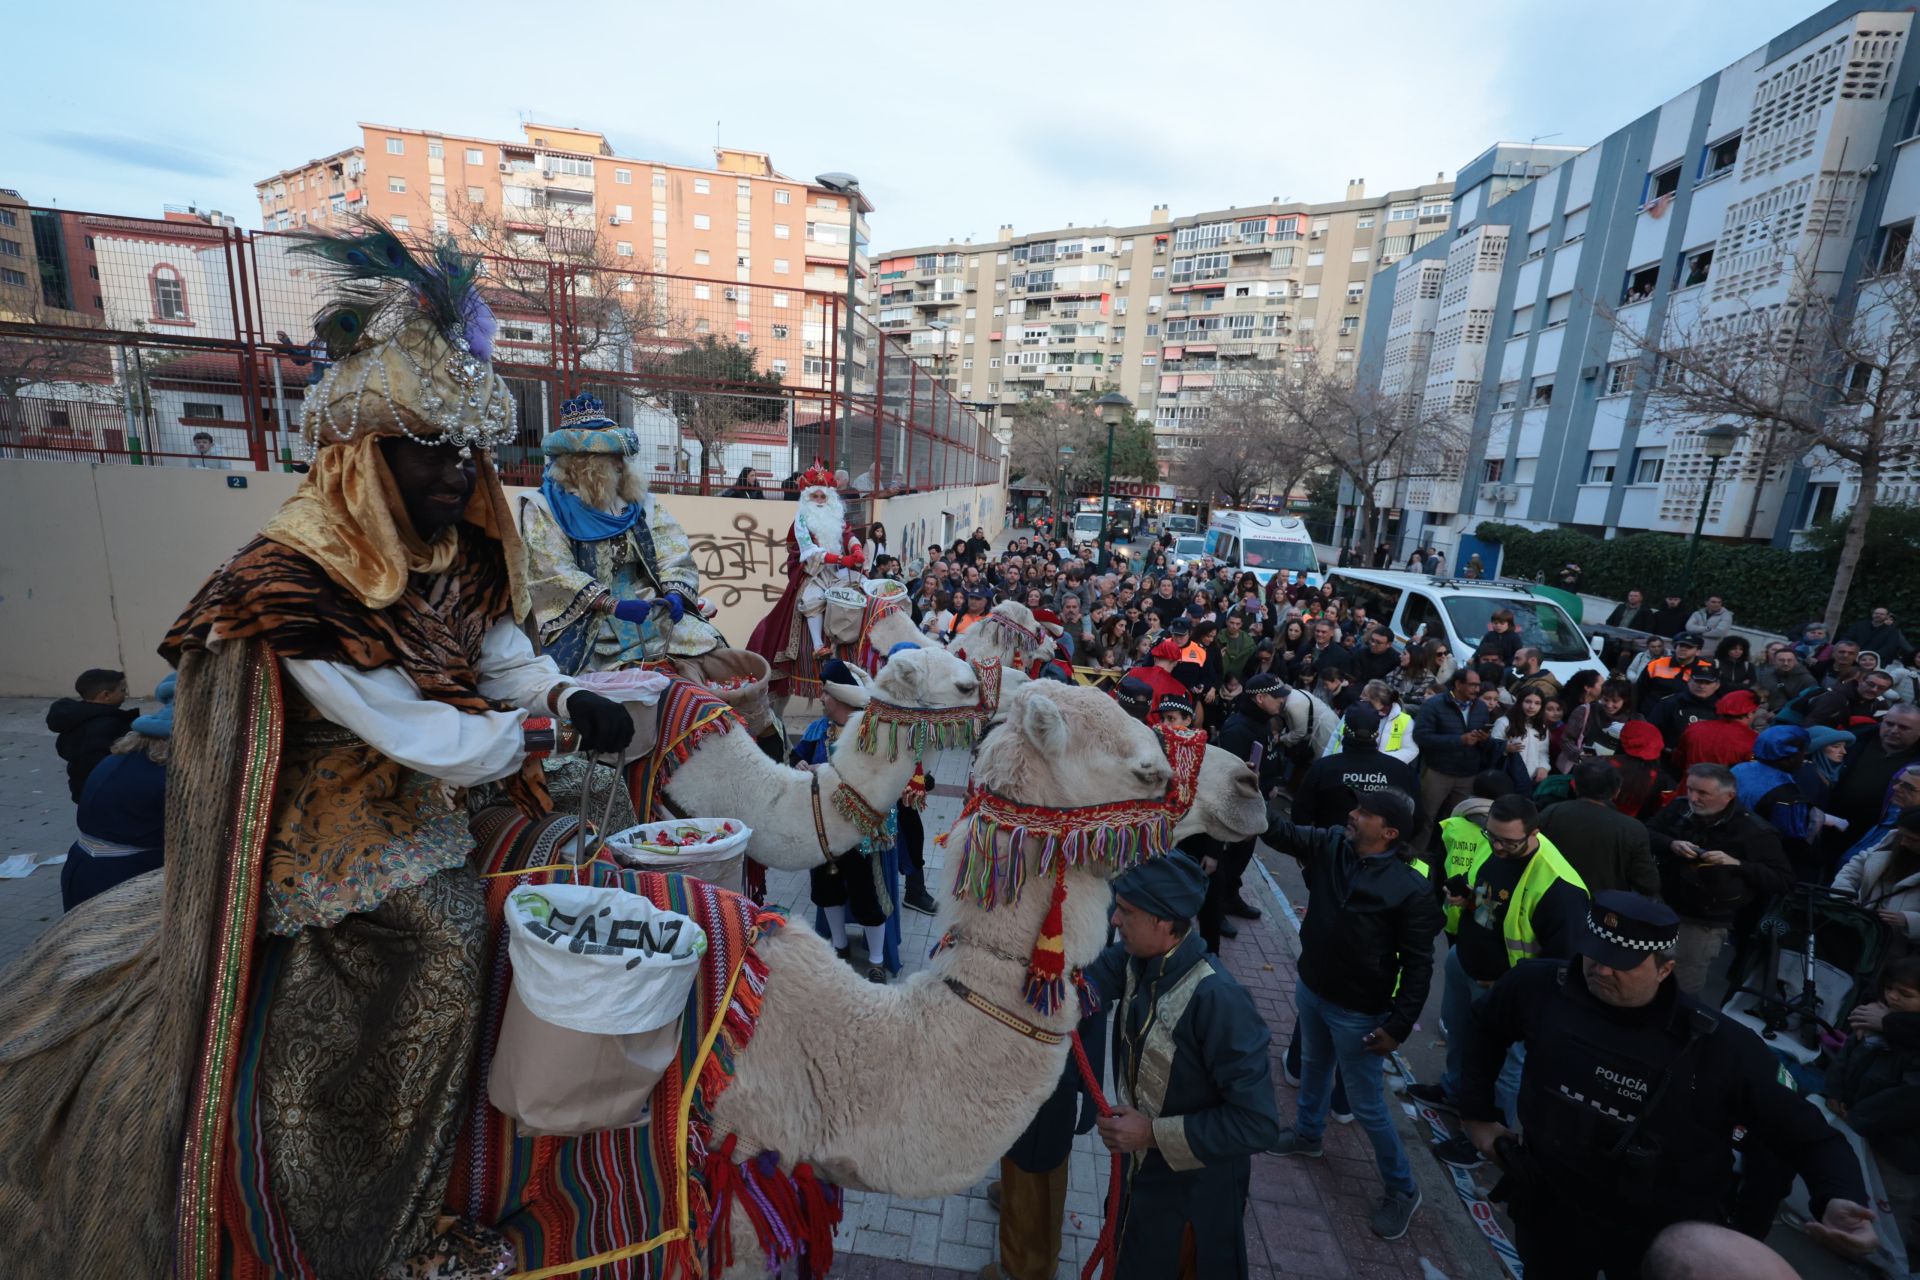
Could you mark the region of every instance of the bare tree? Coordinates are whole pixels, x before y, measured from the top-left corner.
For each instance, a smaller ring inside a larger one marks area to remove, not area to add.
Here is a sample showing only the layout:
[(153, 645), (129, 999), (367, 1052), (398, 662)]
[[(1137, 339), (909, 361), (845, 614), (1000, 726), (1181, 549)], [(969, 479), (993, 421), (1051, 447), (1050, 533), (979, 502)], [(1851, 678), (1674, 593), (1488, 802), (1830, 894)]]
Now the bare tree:
[[(1032, 479), (1047, 478), (1051, 497), (1058, 499), (1063, 487), (1098, 486), (1106, 471), (1106, 429), (1094, 404), (1100, 396), (1116, 389), (1110, 385), (1081, 391), (1063, 400), (1040, 395), (1021, 402), (1010, 411), (1010, 473)], [(1113, 477), (1117, 480), (1158, 481), (1159, 471), (1153, 443), (1151, 424), (1131, 414), (1114, 432)]]
[(1742, 300), (1733, 308), (1668, 323), (1658, 334), (1647, 333), (1608, 311), (1613, 327), (1641, 352), (1654, 372), (1650, 398), (1662, 411), (1699, 420), (1701, 429), (1723, 422), (1746, 428), (1744, 467), (1763, 488), (1777, 464), (1833, 465), (1854, 476), (1857, 485), (1824, 618), (1830, 628), (1839, 624), (1867, 536), (1868, 518), (1886, 474), (1920, 460), (1920, 267), (1900, 242), (1884, 254), (1880, 269), (1844, 293), (1820, 286), (1811, 265), (1796, 274), (1779, 302), (1758, 304)]
[(30, 387), (48, 388), (40, 394), (49, 395), (62, 384), (104, 384), (112, 381), (111, 348), (83, 338), (72, 332), (75, 321), (89, 319), (79, 313), (49, 306), (37, 299), (16, 302), (10, 298), (0, 303), (0, 320), (9, 330), (0, 337), (0, 398), (17, 399)]
[(1195, 489), (1206, 502), (1220, 496), (1229, 507), (1247, 507), (1258, 493), (1277, 489), (1284, 495), (1321, 463), (1302, 434), (1289, 429), (1289, 419), (1273, 384), (1283, 374), (1269, 365), (1221, 374), (1208, 398), (1206, 416), (1196, 425), (1191, 444), (1183, 444), (1177, 451), (1173, 474), (1180, 484)]
[(1388, 394), (1367, 380), (1353, 381), (1314, 358), (1290, 368), (1272, 368), (1265, 372), (1268, 389), (1282, 416), (1282, 428), (1297, 450), (1336, 471), (1352, 487), (1364, 518), (1352, 539), (1357, 545), (1371, 545), (1380, 536), (1382, 507), (1396, 483), (1419, 480), (1446, 481), (1458, 479), (1465, 461), (1470, 415), (1450, 406), (1433, 409), (1424, 405), (1419, 390)]
[(663, 281), (644, 272), (645, 262), (618, 253), (618, 241), (598, 228), (590, 217), (558, 202), (498, 208), (462, 198), (449, 198), (448, 232), (463, 249), (486, 257), (487, 296), (504, 326), (529, 320), (539, 340), (552, 341), (552, 331), (542, 331), (558, 314), (565, 317), (570, 349), (583, 366), (616, 372), (631, 370), (636, 344), (655, 339), (679, 339), (689, 327), (677, 322)]

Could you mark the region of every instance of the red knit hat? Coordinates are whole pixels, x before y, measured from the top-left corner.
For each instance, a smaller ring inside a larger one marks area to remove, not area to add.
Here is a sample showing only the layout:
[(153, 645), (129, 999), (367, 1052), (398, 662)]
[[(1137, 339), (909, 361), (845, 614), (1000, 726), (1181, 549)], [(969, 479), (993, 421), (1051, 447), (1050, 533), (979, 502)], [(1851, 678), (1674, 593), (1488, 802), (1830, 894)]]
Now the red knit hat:
[(1658, 730), (1648, 722), (1641, 720), (1629, 721), (1622, 727), (1619, 738), (1622, 751), (1629, 756), (1642, 760), (1653, 761), (1659, 758), (1664, 748), (1664, 742)]
[(1163, 639), (1150, 650), (1150, 657), (1154, 659), (1160, 659), (1176, 661), (1180, 658), (1182, 649), (1173, 639)]
[(1759, 703), (1754, 694), (1748, 690), (1740, 689), (1727, 693), (1716, 701), (1715, 708), (1719, 715), (1731, 717), (1740, 717), (1749, 715), (1758, 709)]

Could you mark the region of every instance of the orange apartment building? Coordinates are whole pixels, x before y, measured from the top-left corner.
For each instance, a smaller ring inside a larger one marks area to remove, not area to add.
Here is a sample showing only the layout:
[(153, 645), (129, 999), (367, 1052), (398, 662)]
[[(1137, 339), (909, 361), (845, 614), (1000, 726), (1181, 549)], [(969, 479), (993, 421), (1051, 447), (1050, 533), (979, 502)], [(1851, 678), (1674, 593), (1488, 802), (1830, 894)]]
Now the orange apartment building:
[[(849, 220), (873, 208), (861, 194), (853, 212), (846, 194), (777, 172), (767, 154), (717, 146), (712, 169), (620, 156), (601, 132), (527, 123), (519, 141), (477, 138), (416, 128), (362, 123), (356, 146), (286, 169), (255, 184), (265, 230), (346, 229), (353, 214), (366, 212), (405, 232), (452, 236), (472, 248), (509, 257), (588, 258), (605, 270), (658, 274), (672, 279), (620, 278), (619, 288), (651, 288), (673, 320), (675, 340), (697, 341), (709, 334), (755, 348), (761, 368), (776, 372), (790, 385), (822, 389), (830, 379), (832, 300), (845, 297)], [(865, 290), (865, 223), (857, 227), (856, 289)]]

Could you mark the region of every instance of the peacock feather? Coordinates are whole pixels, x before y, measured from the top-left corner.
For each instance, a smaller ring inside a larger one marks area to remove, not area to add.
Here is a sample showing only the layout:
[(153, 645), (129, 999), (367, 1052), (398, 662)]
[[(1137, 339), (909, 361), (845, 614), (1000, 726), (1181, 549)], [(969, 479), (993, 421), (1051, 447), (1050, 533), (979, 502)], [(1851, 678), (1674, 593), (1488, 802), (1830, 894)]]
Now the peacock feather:
[(495, 326), (493, 316), (478, 287), (478, 262), (445, 240), (419, 253), (380, 219), (359, 214), (352, 232), (337, 235), (309, 232), (293, 233), (294, 250), (323, 259), (323, 272), (335, 283), (335, 294), (315, 317), (315, 330), (336, 357), (350, 350), (371, 330), (402, 311), (425, 317), (450, 339), (462, 339), (479, 360), (491, 359)]

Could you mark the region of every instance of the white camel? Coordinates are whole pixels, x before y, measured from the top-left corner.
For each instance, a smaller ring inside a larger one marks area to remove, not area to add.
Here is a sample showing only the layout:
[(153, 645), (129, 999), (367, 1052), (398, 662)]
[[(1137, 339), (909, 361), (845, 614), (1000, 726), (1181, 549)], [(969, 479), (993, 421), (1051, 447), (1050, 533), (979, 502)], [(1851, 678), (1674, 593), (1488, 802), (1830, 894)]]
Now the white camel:
[[(872, 752), (859, 746), (861, 711), (843, 730), (832, 761), (811, 772), (789, 767), (768, 758), (748, 734), (739, 730), (705, 736), (665, 782), (665, 797), (673, 809), (686, 815), (736, 818), (754, 831), (747, 853), (768, 868), (803, 871), (855, 847), (866, 833), (842, 814), (833, 802), (834, 791), (844, 783), (875, 811), (890, 811), (903, 794), (915, 768), (915, 754), (905, 746), (910, 723), (900, 726), (900, 750), (891, 750), (891, 726), (879, 733)], [(936, 648), (896, 655), (875, 679), (851, 667), (876, 700), (889, 704), (908, 723), (919, 714), (977, 705), (980, 679), (968, 664)], [(815, 826), (815, 783), (824, 838)]]
[[(1067, 1043), (1045, 1044), (1007, 1027), (962, 1000), (947, 979), (1041, 1029), (1064, 1036), (1078, 1017), (1074, 999), (1050, 1015), (1034, 1013), (1022, 999), (1026, 960), (1050, 902), (1047, 880), (1030, 864), (1026, 893), (989, 911), (960, 896), (945, 902), (937, 926), (955, 939), (926, 969), (893, 986), (866, 984), (809, 930), (785, 927), (757, 944), (769, 970), (761, 1020), (713, 1114), (717, 1138), (737, 1134), (740, 1157), (777, 1150), (783, 1168), (804, 1161), (843, 1186), (920, 1198), (946, 1195), (970, 1186), (1019, 1136), (1058, 1081), (1069, 1050)], [(1151, 799), (1165, 794), (1171, 771), (1158, 738), (1099, 690), (1034, 681), (1008, 700), (1006, 722), (979, 751), (973, 780), (1007, 799), (1052, 809)], [(1102, 868), (1068, 869), (1063, 916), (1066, 961), (1071, 967), (1090, 963), (1104, 943), (1111, 900)], [(1216, 784), (1240, 796), (1210, 820), (1221, 839), (1245, 838), (1264, 830), (1266, 819), (1256, 788), (1239, 789), (1216, 770)], [(766, 1274), (766, 1264), (745, 1214), (735, 1214), (732, 1226), (735, 1263), (723, 1275), (734, 1280)]]

